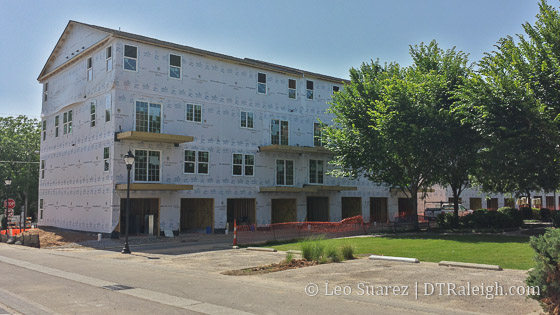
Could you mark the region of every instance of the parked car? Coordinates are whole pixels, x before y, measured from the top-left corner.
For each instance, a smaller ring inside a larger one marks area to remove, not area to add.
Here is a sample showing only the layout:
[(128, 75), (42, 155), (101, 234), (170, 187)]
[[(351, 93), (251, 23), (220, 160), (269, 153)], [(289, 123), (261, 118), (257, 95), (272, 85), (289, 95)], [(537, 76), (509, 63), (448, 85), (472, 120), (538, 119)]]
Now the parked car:
[[(424, 212), (424, 217), (429, 220), (435, 220), (440, 213), (449, 213), (453, 214), (454, 212), (454, 204), (450, 203), (443, 203), (440, 207), (436, 207), (426, 208)], [(461, 204), (459, 204), (459, 216), (463, 216), (468, 214), (473, 213), (473, 210), (468, 209)]]

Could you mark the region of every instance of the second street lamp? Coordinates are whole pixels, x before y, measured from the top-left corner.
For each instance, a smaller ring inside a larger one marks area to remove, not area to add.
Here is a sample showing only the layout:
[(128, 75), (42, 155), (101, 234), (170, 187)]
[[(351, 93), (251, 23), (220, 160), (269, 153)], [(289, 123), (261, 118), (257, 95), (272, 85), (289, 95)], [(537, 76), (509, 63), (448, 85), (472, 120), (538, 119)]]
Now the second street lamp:
[(6, 234), (7, 236), (8, 226), (8, 218), (9, 206), (8, 197), (9, 199), (8, 192), (9, 186), (11, 185), (12, 181), (9, 177), (8, 179), (5, 179), (4, 184), (5, 182), (6, 190), (5, 209), (4, 215), (6, 219), (6, 226), (4, 227), (6, 230)]
[(135, 158), (131, 151), (129, 150), (127, 154), (124, 156), (124, 160), (127, 168), (127, 193), (126, 208), (126, 212), (125, 243), (121, 253), (126, 254), (130, 254), (131, 252), (129, 248), (128, 238), (129, 222), (130, 199), (130, 174), (132, 166), (134, 162), (134, 158)]

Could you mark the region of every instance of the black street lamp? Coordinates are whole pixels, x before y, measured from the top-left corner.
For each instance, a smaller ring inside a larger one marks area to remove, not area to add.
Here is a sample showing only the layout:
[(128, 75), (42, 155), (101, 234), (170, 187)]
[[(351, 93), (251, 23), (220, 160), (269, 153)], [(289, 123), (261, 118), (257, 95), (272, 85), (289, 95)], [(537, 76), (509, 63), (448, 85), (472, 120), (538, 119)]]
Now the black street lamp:
[(4, 182), (6, 187), (6, 191), (5, 208), (4, 215), (6, 219), (6, 226), (4, 227), (6, 230), (6, 236), (7, 234), (8, 226), (7, 228), (8, 223), (7, 219), (8, 219), (9, 204), (8, 199), (8, 191), (10, 184), (11, 186), (12, 181), (9, 177), (7, 180), (6, 178)]
[(134, 158), (135, 158), (131, 151), (129, 150), (127, 154), (124, 156), (124, 160), (127, 168), (127, 190), (126, 213), (126, 218), (125, 237), (125, 241), (124, 246), (121, 253), (124, 254), (130, 254), (131, 252), (129, 248), (128, 238), (129, 226), (129, 220), (130, 198), (130, 174), (132, 166), (134, 162)]

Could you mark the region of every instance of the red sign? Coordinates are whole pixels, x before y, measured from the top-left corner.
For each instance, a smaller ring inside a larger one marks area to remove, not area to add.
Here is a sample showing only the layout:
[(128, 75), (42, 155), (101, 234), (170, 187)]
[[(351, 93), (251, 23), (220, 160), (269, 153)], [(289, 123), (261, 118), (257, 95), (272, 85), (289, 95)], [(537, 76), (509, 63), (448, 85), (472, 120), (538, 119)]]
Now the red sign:
[[(8, 209), (14, 209), (15, 207), (15, 200), (13, 199), (8, 199)], [(6, 202), (5, 199), (3, 205), (5, 209), (6, 207)]]

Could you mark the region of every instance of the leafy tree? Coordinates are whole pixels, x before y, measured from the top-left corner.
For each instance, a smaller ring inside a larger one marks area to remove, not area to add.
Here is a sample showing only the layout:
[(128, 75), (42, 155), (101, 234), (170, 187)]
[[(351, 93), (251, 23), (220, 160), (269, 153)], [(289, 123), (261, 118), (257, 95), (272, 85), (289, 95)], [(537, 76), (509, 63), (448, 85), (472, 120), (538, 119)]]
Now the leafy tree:
[[(15, 213), (19, 214), (23, 205), (27, 205), (27, 215), (33, 214), (37, 212), (38, 200), (39, 149), (40, 143), (40, 128), (39, 121), (35, 119), (31, 119), (25, 116), (20, 116), (16, 117), (0, 117), (0, 177), (1, 181), (0, 186), (0, 199), (4, 200), (7, 194), (16, 201)], [(12, 183), (7, 191), (3, 181), (8, 178), (12, 178)], [(2, 213), (5, 211), (2, 206)]]
[(437, 111), (434, 128), (438, 130), (437, 147), (437, 154), (434, 161), (437, 165), (436, 174), (438, 183), (445, 187), (449, 186), (452, 190), (454, 203), (454, 215), (458, 218), (459, 208), (459, 199), (463, 190), (470, 185), (469, 179), (477, 164), (477, 152), (481, 144), (479, 135), (467, 121), (463, 119), (465, 114), (455, 106), (455, 94), (468, 78), (472, 70), (468, 63), (468, 55), (454, 48), (446, 50), (439, 48), (435, 40), (427, 45), (423, 43), (410, 48), (410, 53), (414, 62), (412, 67), (418, 72), (420, 77), (432, 78), (424, 82), (433, 82), (432, 92), (435, 96), (432, 105), (434, 110)]

